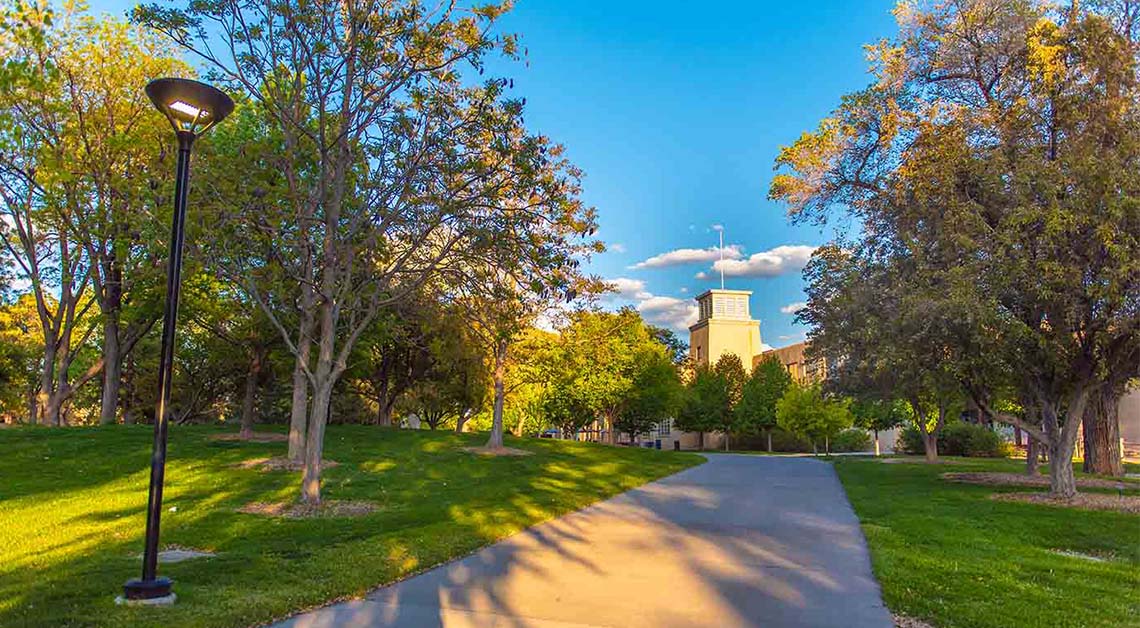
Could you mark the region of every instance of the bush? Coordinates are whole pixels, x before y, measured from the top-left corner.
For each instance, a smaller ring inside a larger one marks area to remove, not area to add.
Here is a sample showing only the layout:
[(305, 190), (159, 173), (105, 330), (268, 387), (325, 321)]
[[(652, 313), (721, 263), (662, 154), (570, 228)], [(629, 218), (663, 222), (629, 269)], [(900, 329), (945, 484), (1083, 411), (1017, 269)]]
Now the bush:
[[(812, 452), (811, 441), (775, 427), (772, 434), (773, 451), (783, 453), (808, 453)], [(765, 434), (762, 430), (759, 434), (739, 435), (733, 435), (731, 442), (731, 447), (738, 450), (767, 451), (767, 440)]]
[(912, 455), (923, 455), (925, 452), (922, 436), (917, 428), (912, 425), (907, 425), (899, 434), (896, 442), (895, 451)]
[(865, 430), (857, 428), (853, 428), (842, 431), (831, 440), (831, 452), (862, 452), (871, 450), (871, 441), (870, 437)]
[[(1005, 457), (1011, 454), (1011, 446), (998, 433), (984, 426), (962, 422), (951, 422), (942, 429), (938, 441), (938, 454), (943, 455), (977, 457)], [(908, 454), (919, 455), (925, 454), (921, 435), (915, 426), (907, 426), (900, 435), (896, 449)]]

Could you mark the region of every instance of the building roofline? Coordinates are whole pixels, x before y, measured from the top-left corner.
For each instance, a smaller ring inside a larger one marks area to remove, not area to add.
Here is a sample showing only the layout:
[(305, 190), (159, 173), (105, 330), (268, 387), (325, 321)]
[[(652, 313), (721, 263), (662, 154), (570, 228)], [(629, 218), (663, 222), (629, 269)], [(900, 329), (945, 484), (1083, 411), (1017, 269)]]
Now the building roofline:
[(693, 298), (699, 300), (711, 294), (721, 294), (744, 295), (750, 296), (754, 293), (750, 290), (719, 289), (709, 289)]

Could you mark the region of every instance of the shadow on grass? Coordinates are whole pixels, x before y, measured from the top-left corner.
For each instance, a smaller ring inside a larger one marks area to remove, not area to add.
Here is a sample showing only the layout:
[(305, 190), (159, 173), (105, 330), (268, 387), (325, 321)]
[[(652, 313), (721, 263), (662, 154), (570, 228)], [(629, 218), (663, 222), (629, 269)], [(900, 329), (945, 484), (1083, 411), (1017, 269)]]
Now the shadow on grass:
[(160, 566), (160, 573), (173, 578), (180, 602), (168, 609), (119, 608), (112, 603), (125, 580), (137, 576), (140, 565), (151, 432), (143, 426), (74, 430), (7, 430), (0, 434), (6, 488), (0, 498), (0, 626), (229, 626), (259, 623), (338, 598), (360, 594), (429, 565), (438, 564), (524, 528), (689, 464), (684, 458), (576, 444), (513, 440), (511, 444), (536, 453), (524, 458), (479, 458), (460, 450), (482, 442), (484, 435), (410, 433), (364, 426), (332, 426), (325, 453), (342, 464), (324, 473), (325, 499), (372, 501), (381, 509), (359, 518), (284, 519), (237, 513), (248, 502), (297, 499), (297, 473), (231, 468), (242, 459), (284, 454), (284, 444), (218, 442), (205, 439), (217, 429), (183, 427), (172, 431), (164, 507), (161, 543), (212, 551), (215, 557)]

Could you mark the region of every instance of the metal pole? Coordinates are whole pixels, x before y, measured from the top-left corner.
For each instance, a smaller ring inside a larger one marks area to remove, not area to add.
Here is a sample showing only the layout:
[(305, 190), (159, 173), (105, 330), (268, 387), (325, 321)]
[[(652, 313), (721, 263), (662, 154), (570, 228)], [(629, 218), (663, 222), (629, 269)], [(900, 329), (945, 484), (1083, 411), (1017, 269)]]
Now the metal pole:
[(170, 595), (171, 583), (169, 579), (157, 577), (158, 551), (167, 443), (168, 420), (178, 307), (180, 294), (180, 282), (191, 149), (195, 135), (185, 130), (177, 133), (179, 143), (174, 198), (174, 212), (171, 232), (159, 375), (159, 396), (157, 402), (148, 500), (145, 545), (141, 580), (130, 580), (124, 587), (126, 599), (148, 599)]

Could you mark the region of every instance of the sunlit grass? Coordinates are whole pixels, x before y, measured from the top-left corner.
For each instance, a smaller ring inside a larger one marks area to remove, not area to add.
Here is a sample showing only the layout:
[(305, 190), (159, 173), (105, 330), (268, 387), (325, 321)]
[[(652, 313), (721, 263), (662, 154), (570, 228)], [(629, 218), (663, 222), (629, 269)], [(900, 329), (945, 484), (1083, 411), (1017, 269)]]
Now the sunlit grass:
[[(1024, 461), (957, 459), (953, 465), (883, 464), (873, 460), (835, 459), (836, 470), (861, 521), (871, 551), (874, 570), (882, 586), (885, 601), (893, 611), (924, 619), (939, 627), (1108, 627), (1140, 626), (1140, 516), (1064, 509), (1038, 505), (998, 502), (987, 498), (991, 493), (1042, 490), (966, 485), (941, 480), (940, 473), (964, 471), (1020, 471)], [(1082, 556), (1058, 554), (1067, 550)], [(1081, 556), (1105, 559), (1101, 563)]]
[(292, 520), (237, 513), (247, 503), (295, 500), (298, 493), (298, 473), (234, 468), (242, 460), (284, 455), (285, 444), (210, 441), (215, 428), (179, 427), (171, 432), (161, 543), (216, 552), (216, 557), (162, 566), (160, 572), (175, 579), (179, 602), (170, 609), (118, 608), (113, 601), (123, 582), (139, 572), (151, 438), (148, 426), (82, 429), (7, 429), (0, 434), (0, 626), (240, 626), (260, 623), (339, 598), (355, 596), (412, 572), (469, 552), (496, 539), (702, 461), (694, 455), (530, 439), (512, 440), (508, 445), (533, 451), (531, 456), (485, 457), (462, 451), (462, 447), (482, 444), (486, 436), (402, 431), (360, 426), (332, 426), (327, 434), (326, 457), (341, 464), (325, 471), (325, 499), (370, 501), (378, 507), (374, 513), (358, 518)]

